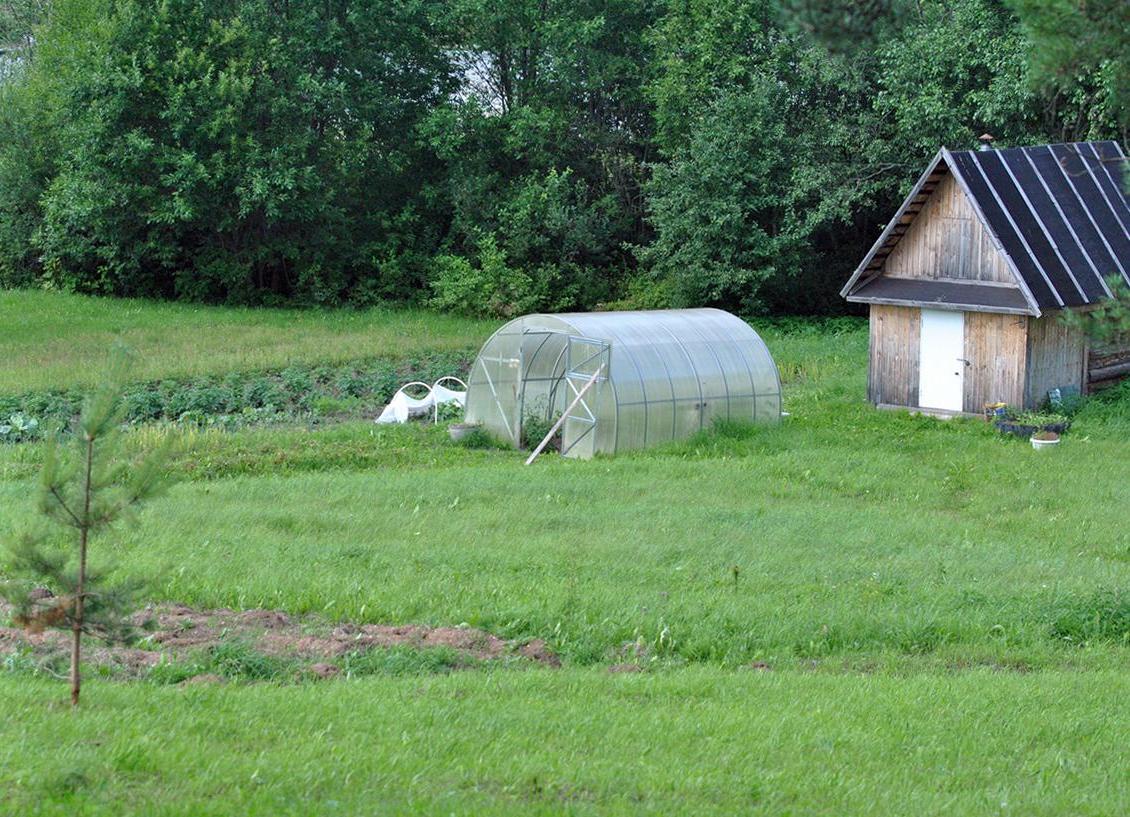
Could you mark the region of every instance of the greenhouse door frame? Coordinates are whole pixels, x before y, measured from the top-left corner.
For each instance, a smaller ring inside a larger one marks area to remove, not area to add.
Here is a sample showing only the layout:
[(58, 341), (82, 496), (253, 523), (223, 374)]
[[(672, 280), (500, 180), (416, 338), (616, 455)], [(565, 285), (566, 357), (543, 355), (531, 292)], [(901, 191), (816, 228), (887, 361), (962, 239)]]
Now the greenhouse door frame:
[[(528, 384), (532, 382), (552, 382), (547, 408), (547, 415), (552, 412), (553, 398), (558, 384), (563, 376), (530, 378), (526, 367), (538, 357), (550, 337), (568, 336), (567, 332), (554, 329), (522, 329), (521, 335), (523, 339), (519, 344), (518, 355), (518, 374), (520, 386), (518, 390), (515, 423), (515, 444), (520, 448), (524, 421), (526, 416), (525, 409)], [(527, 361), (525, 338), (533, 336), (543, 336), (542, 341)], [(550, 372), (555, 372), (558, 364), (565, 353), (564, 347), (550, 368)]]
[[(611, 355), (611, 342), (569, 334), (566, 345), (566, 367), (562, 379), (570, 388), (569, 402), (576, 401), (571, 411), (566, 414), (562, 432), (562, 456), (567, 456), (577, 448), (578, 444), (585, 443), (575, 456), (590, 456), (594, 453), (595, 433), (598, 421), (594, 410), (602, 385), (608, 381)], [(586, 387), (595, 376), (595, 381), (586, 392)]]
[[(506, 336), (515, 335), (519, 337), (516, 357), (504, 356), (501, 350), (494, 356), (480, 355), (477, 360), (501, 421), (512, 444), (516, 447), (521, 446), (521, 417), (523, 390), (523, 369), (521, 332), (506, 333), (500, 332), (495, 336)], [(513, 386), (513, 400), (504, 400), (504, 394), (500, 393), (504, 388)], [(505, 371), (513, 367), (515, 373), (513, 381), (504, 375)], [(505, 404), (509, 404), (513, 409), (509, 413)], [(495, 366), (492, 377), (492, 370), (488, 363)]]

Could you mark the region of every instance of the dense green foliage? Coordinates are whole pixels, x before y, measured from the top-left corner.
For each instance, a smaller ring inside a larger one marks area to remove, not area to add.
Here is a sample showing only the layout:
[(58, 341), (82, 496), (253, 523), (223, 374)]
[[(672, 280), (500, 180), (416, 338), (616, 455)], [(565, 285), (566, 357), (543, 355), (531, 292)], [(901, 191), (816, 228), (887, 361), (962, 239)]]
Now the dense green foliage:
[(1117, 121), (1124, 145), (1130, 132), (1130, 6), (1121, 0), (1090, 0), (1083, 2), (1068, 0), (1009, 0), (1009, 4), (1019, 15), (1030, 46), (1028, 50), (1031, 78), (1036, 85), (1051, 93), (1056, 101), (1099, 109)]
[(1100, 352), (1105, 349), (1121, 349), (1130, 348), (1130, 287), (1121, 277), (1111, 276), (1108, 280), (1108, 287), (1114, 295), (1094, 310), (1084, 313), (1066, 312), (1063, 317), (1067, 324), (1080, 328)]
[(420, 283), (418, 268), (412, 268), (413, 243), (428, 232), (411, 214), (425, 205), (420, 188), (428, 186), (427, 160), (411, 137), (417, 123), (450, 90), (424, 5), (416, 3), (278, 4), (262, 0), (175, 1), (156, 5), (128, 0), (59, 0), (29, 69), (29, 87), (11, 90), (34, 97), (36, 119), (46, 117), (57, 150), (36, 201), (42, 212), (31, 240), (39, 256), (40, 278), (60, 288), (119, 294), (165, 295), (198, 300), (254, 300), (269, 292), (314, 302), (341, 301), (347, 296), (404, 296)]
[[(987, 129), (1003, 144), (1115, 137), (1126, 123), (1124, 30), (1115, 7), (1102, 27), (1066, 4), (1018, 2), (1024, 23), (994, 0), (867, 4), (841, 14), (815, 3), (723, 0), (580, 2), (437, 0), (173, 0), (158, 5), (132, 0), (11, 0), (0, 11), (0, 30), (35, 43), (0, 93), (0, 285), (38, 285), (76, 291), (234, 303), (426, 302), (471, 314), (505, 315), (532, 309), (588, 308), (601, 303), (654, 306), (710, 303), (750, 311), (827, 312), (843, 308), (834, 293), (924, 162), (941, 144), (963, 149)], [(1075, 30), (1087, 30), (1088, 53), (1067, 48)]]

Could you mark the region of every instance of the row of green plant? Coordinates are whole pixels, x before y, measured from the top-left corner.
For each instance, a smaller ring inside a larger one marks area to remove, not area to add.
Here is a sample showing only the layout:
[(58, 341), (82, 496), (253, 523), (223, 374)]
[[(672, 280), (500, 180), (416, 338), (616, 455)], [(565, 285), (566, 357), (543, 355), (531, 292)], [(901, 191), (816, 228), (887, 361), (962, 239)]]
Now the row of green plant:
[[(434, 353), (417, 358), (397, 361), (380, 358), (339, 365), (294, 365), (280, 370), (237, 373), (221, 376), (161, 380), (128, 385), (123, 393), (124, 421), (129, 424), (171, 421), (187, 425), (212, 426), (227, 430), (303, 418), (318, 419), (376, 413), (402, 384), (413, 379), (432, 382), (444, 375), (464, 375), (472, 353), (468, 352)], [(43, 437), (55, 429), (67, 429), (82, 408), (83, 394), (78, 390), (51, 390), (0, 397), (0, 428), (0, 442), (25, 442)]]

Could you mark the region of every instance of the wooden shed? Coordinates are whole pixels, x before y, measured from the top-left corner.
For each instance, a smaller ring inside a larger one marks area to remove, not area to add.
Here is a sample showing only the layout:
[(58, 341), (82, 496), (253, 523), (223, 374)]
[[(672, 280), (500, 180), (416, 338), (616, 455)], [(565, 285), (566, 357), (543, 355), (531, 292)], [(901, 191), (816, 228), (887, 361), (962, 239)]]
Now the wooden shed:
[(840, 293), (850, 302), (870, 304), (869, 399), (877, 405), (919, 408), (940, 412), (980, 413), (986, 404), (1000, 402), (1031, 408), (1041, 405), (1050, 389), (1067, 387), (1086, 392), (1092, 383), (1130, 370), (1130, 355), (1111, 349), (1101, 360), (1080, 332), (1062, 322), (1063, 310), (1087, 310), (1113, 294), (1106, 280), (1118, 275), (1130, 285), (1130, 207), (1125, 192), (1126, 157), (1115, 142), (1089, 142), (975, 151), (939, 151)]

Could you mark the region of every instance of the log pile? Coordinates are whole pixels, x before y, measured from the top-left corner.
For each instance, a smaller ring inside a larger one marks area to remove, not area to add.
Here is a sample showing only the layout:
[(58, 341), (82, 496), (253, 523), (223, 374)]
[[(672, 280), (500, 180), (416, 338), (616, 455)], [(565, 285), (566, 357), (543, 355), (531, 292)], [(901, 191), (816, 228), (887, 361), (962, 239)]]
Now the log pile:
[(1130, 375), (1130, 347), (1117, 350), (1095, 350), (1090, 354), (1088, 362), (1088, 386), (1090, 391), (1100, 390), (1117, 384)]

